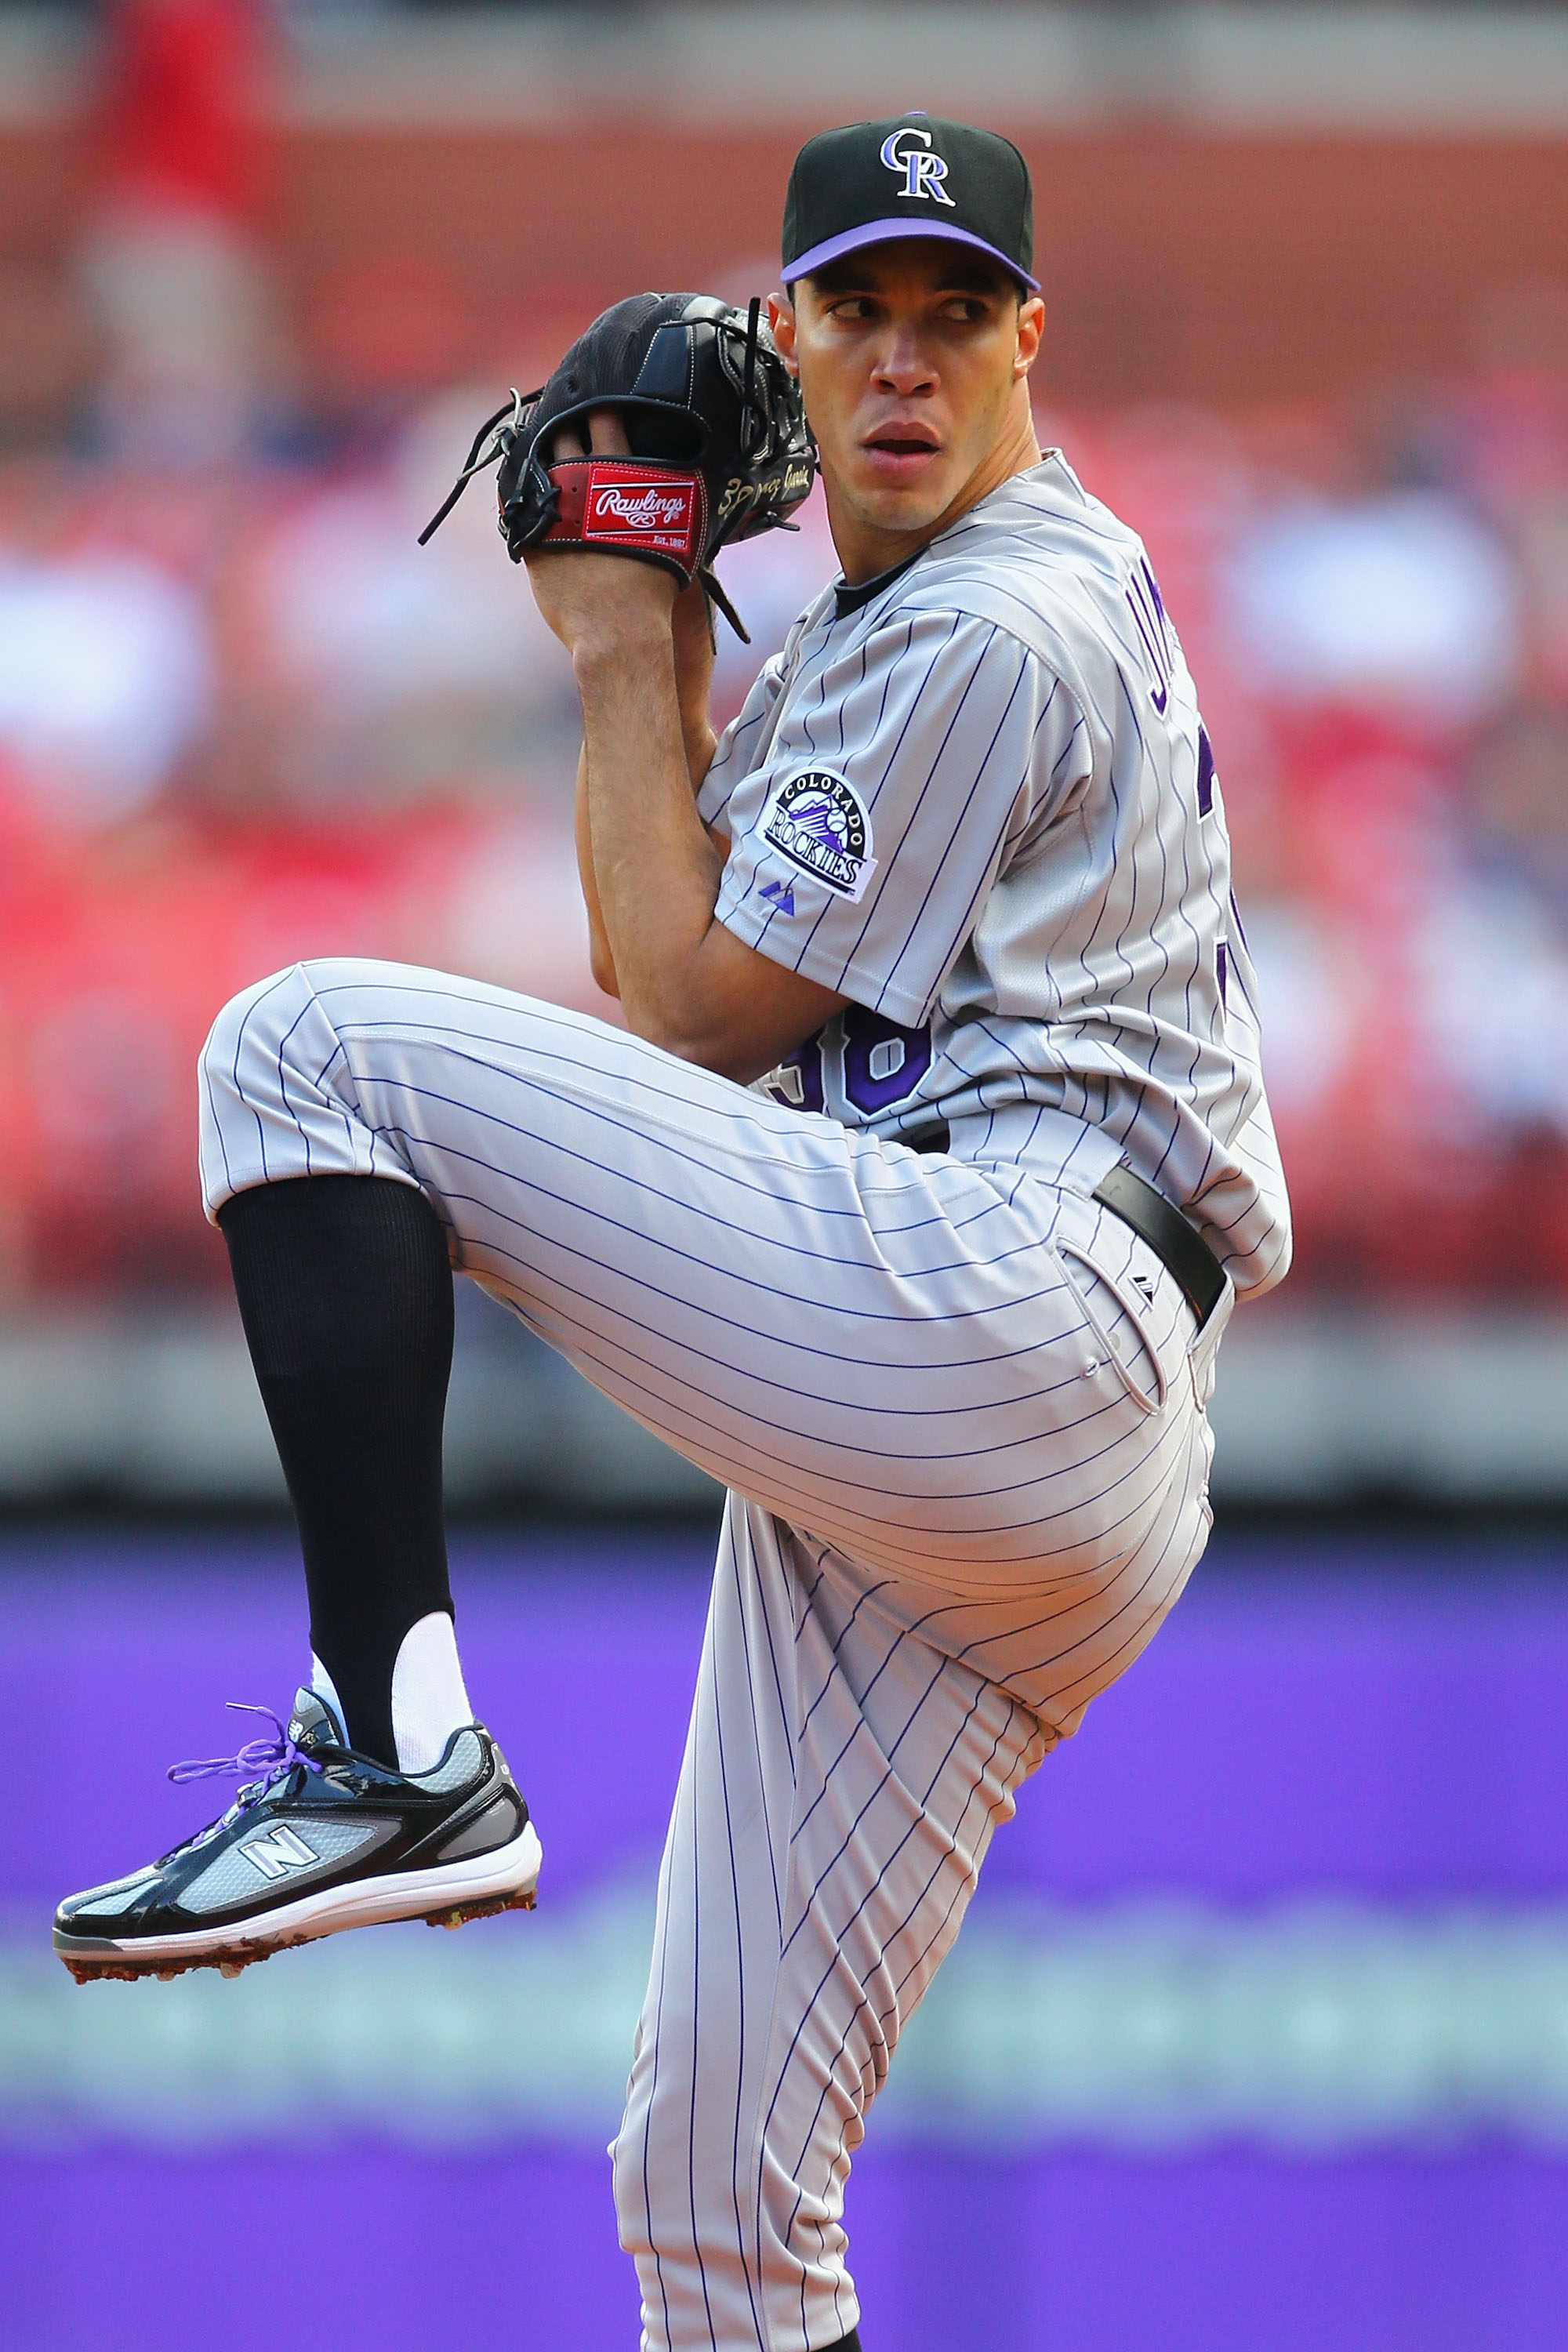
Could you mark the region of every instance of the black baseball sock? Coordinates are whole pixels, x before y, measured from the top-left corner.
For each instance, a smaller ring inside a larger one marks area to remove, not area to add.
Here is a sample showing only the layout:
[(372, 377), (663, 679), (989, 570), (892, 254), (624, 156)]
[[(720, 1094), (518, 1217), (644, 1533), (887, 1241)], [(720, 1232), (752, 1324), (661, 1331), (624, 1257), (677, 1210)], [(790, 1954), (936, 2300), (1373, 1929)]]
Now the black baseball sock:
[(311, 1643), (342, 1698), (350, 1744), (395, 1768), (391, 1696), (394, 1667), (404, 1633), (423, 1616), (451, 1608), (442, 1504), (442, 1431), (453, 1344), (453, 1286), (443, 1228), (422, 1192), (381, 1178), (326, 1176), (263, 1185), (237, 1195), (219, 1213), (247, 1343), (298, 1518), (310, 1603)]

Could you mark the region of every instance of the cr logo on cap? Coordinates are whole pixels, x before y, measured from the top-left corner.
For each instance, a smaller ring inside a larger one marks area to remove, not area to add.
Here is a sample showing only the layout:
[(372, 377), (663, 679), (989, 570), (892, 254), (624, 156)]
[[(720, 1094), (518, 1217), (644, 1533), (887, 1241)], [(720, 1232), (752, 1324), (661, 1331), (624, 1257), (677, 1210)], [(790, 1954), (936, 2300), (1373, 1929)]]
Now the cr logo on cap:
[[(954, 210), (956, 206), (942, 186), (948, 169), (945, 160), (931, 151), (932, 143), (931, 132), (907, 125), (889, 135), (880, 148), (880, 159), (885, 167), (904, 176), (905, 184), (900, 192), (900, 198), (934, 201)], [(922, 142), (924, 152), (918, 148), (900, 149), (900, 141)]]

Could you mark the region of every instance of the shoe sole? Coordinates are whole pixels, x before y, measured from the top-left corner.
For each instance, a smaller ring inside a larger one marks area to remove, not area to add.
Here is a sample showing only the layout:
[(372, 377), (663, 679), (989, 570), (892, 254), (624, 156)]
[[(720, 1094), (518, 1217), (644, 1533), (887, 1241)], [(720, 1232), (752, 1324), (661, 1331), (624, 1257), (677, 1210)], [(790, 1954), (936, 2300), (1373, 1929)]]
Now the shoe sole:
[(152, 1976), (164, 1981), (195, 1969), (215, 1967), (227, 1978), (275, 1954), (348, 1929), (416, 1919), (447, 1929), (510, 1909), (532, 1909), (542, 1850), (531, 1822), (505, 1847), (437, 1869), (373, 1877), (308, 1895), (247, 1923), (170, 1936), (124, 1938), (75, 1937), (57, 1927), (54, 1948), (79, 1985), (100, 1979), (135, 1980)]

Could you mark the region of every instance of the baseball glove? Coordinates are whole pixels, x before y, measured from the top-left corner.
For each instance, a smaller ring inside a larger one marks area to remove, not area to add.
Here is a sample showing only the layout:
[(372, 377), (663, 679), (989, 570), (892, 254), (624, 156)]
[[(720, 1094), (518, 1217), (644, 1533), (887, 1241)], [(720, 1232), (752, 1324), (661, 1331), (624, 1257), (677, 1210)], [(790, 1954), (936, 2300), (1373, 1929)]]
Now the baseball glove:
[[(530, 395), (518, 394), (481, 427), (453, 490), (419, 539), (425, 545), (475, 473), (497, 463), (500, 527), (514, 562), (535, 546), (577, 545), (662, 565), (688, 586), (696, 578), (745, 642), (750, 638), (711, 571), (713, 557), (725, 543), (787, 524), (788, 514), (807, 496), (816, 472), (816, 455), (795, 382), (785, 370), (753, 299), (747, 314), (707, 296), (644, 293), (614, 304), (572, 345), (545, 385)], [(585, 442), (590, 412), (608, 408), (621, 416), (631, 455), (552, 457), (560, 429), (577, 425)]]

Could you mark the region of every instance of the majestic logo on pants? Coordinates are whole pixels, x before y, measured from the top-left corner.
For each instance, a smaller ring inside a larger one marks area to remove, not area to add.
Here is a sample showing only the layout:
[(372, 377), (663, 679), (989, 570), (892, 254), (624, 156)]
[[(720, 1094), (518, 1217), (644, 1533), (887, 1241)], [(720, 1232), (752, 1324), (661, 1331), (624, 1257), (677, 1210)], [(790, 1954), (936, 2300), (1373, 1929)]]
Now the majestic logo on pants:
[[(954, 201), (944, 190), (949, 166), (944, 159), (933, 152), (931, 133), (910, 125), (890, 133), (880, 149), (880, 160), (886, 168), (903, 176), (905, 184), (899, 193), (901, 200), (932, 201), (956, 210)], [(924, 142), (921, 145), (901, 144), (910, 142)]]
[(268, 1882), (275, 1881), (289, 1873), (315, 1864), (320, 1858), (294, 1831), (286, 1826), (280, 1826), (268, 1833), (250, 1839), (240, 1845), (238, 1851)]
[(778, 788), (763, 829), (764, 841), (801, 870), (851, 901), (859, 901), (875, 868), (869, 815), (853, 787), (843, 777), (825, 770), (812, 770), (790, 778)]

